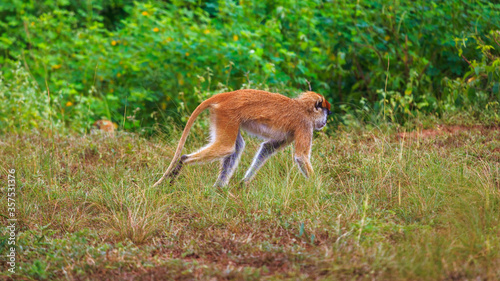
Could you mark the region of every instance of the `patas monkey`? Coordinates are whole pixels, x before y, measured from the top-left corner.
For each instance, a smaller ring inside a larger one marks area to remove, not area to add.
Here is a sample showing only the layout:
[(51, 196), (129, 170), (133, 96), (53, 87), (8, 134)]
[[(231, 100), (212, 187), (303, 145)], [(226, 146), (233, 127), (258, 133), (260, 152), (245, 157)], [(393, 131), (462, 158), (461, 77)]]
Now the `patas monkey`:
[(103, 132), (107, 133), (108, 136), (114, 136), (114, 132), (116, 127), (116, 124), (108, 120), (99, 120), (95, 122), (94, 121), (93, 127), (94, 127)]
[[(272, 154), (295, 141), (295, 153), (294, 158), (300, 170), (306, 178), (313, 174), (313, 169), (310, 162), (310, 156), (313, 134), (313, 130), (320, 130), (325, 126), (331, 109), (330, 103), (322, 96), (311, 91), (303, 93), (295, 100), (282, 95), (265, 91), (245, 89), (218, 94), (202, 102), (194, 111), (188, 120), (171, 163), (162, 177), (153, 186), (158, 186), (165, 178), (170, 177), (173, 184), (183, 165), (199, 162), (206, 162), (221, 159), (220, 173), (215, 185), (220, 186), (226, 185), (234, 172), (245, 145), (240, 129), (265, 139), (244, 177), (243, 182), (248, 183), (259, 169)], [(195, 153), (180, 156), (188, 134), (197, 116), (208, 107), (210, 111), (211, 142)]]

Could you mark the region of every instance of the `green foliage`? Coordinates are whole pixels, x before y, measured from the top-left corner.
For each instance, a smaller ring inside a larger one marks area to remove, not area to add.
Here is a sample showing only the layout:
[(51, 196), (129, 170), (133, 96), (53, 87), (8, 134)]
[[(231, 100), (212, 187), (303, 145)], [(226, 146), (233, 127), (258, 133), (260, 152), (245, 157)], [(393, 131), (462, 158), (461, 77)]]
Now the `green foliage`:
[[(375, 113), (399, 122), (417, 112), (440, 113), (465, 105), (448, 96), (454, 91), (453, 81), (459, 77), (470, 76), (468, 65), (462, 57), (480, 61), (470, 65), (479, 76), (495, 72), (498, 65), (488, 54), (494, 54), (493, 35), (500, 27), (500, 5), (484, 1), (447, 1), (446, 5), (439, 5), (431, 1), (316, 1), (210, 1), (206, 2), (186, 1), (153, 1), (146, 3), (116, 0), (84, 1), (62, 0), (38, 2), (33, 0), (0, 3), (0, 65), (9, 80), (11, 70), (21, 60), (41, 87), (60, 92), (59, 107), (69, 102), (77, 106), (84, 96), (89, 101), (90, 118), (107, 118), (119, 122), (126, 130), (156, 123), (161, 111), (172, 117), (176, 112), (194, 108), (199, 101), (210, 93), (247, 87), (267, 88), (291, 95), (307, 89), (309, 80), (313, 89), (333, 100), (337, 112), (352, 113), (366, 106)], [(473, 105), (481, 109), (499, 100), (499, 94), (487, 95)], [(492, 74), (484, 87), (498, 94), (498, 77)], [(460, 47), (457, 54), (456, 46), (468, 39), (472, 37), (481, 49)]]
[(18, 64), (16, 69), (13, 72), (9, 81), (4, 81), (3, 76), (0, 76), (0, 128), (12, 128), (16, 127), (22, 130), (27, 130), (43, 126), (49, 127), (50, 124), (46, 123), (50, 118), (51, 111), (48, 100), (48, 96), (40, 94), (38, 87), (30, 78), (28, 73)]
[[(483, 39), (475, 35), (470, 38), (474, 41), (469, 42), (468, 38), (456, 38), (456, 45), (459, 53), (470, 66), (470, 70), (464, 74), (463, 78), (458, 78), (454, 80), (448, 79), (444, 81), (447, 85), (443, 94), (445, 101), (445, 107), (447, 111), (457, 111), (465, 107), (472, 111), (478, 112), (485, 109), (491, 112), (488, 121), (500, 122), (500, 117), (499, 113), (500, 109), (500, 88), (500, 31), (492, 31)], [(481, 51), (482, 57), (480, 61), (473, 59), (467, 59), (464, 54), (464, 48), (470, 47)]]
[(49, 128), (61, 130), (69, 128), (75, 131), (81, 131), (87, 128), (87, 123), (92, 113), (89, 109), (90, 102), (93, 98), (80, 95), (74, 94), (74, 103), (70, 102), (64, 102), (67, 95), (72, 90), (61, 88), (58, 92), (49, 94), (47, 91), (41, 91), (37, 84), (33, 80), (28, 72), (18, 63), (9, 76), (10, 77), (6, 82), (3, 75), (0, 74), (0, 131), (25, 131), (33, 129), (38, 129)]

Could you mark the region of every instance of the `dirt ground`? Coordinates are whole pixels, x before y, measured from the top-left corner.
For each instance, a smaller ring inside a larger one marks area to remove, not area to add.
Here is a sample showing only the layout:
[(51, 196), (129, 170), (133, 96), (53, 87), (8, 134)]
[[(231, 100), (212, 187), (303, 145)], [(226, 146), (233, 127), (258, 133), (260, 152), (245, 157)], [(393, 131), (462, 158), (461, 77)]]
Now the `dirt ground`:
[(418, 130), (410, 132), (403, 132), (397, 134), (398, 139), (423, 139), (434, 138), (438, 136), (447, 135), (457, 135), (463, 132), (478, 131), (482, 133), (487, 133), (493, 131), (500, 131), (500, 126), (489, 126), (489, 127), (481, 125), (468, 126), (458, 125), (451, 125), (453, 126), (445, 125), (439, 125), (434, 129), (428, 129)]

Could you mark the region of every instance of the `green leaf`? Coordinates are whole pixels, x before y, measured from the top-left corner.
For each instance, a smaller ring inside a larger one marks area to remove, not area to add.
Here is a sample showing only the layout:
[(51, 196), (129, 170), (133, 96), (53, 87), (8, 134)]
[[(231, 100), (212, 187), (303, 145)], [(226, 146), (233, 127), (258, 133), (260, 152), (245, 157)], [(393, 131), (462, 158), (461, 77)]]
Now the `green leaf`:
[(492, 88), (492, 92), (495, 96), (496, 94), (500, 100), (500, 84), (499, 82), (495, 82)]
[(474, 100), (476, 96), (476, 91), (474, 87), (469, 87), (467, 91), (467, 96), (469, 100), (469, 102), (474, 101)]

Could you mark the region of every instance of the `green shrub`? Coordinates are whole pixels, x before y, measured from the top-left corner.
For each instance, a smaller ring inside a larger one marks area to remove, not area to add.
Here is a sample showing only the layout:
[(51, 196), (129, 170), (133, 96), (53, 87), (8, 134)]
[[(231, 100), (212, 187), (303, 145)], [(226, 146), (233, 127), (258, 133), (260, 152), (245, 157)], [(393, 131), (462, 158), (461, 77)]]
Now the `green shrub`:
[(51, 112), (48, 101), (49, 99), (47, 95), (43, 95), (36, 84), (30, 78), (28, 73), (18, 64), (17, 68), (13, 72), (9, 81), (4, 81), (3, 76), (0, 79), (0, 128), (4, 130), (6, 129), (10, 130), (15, 128), (22, 130), (28, 130), (32, 128), (36, 128), (50, 125), (49, 121)]
[(4, 80), (3, 75), (0, 75), (0, 131), (22, 131), (42, 129), (64, 130), (68, 128), (74, 131), (83, 131), (89, 127), (89, 122), (93, 112), (89, 110), (90, 98), (80, 95), (75, 95), (75, 103), (69, 102), (64, 102), (66, 94), (69, 90), (64, 88), (49, 95), (47, 91), (42, 91), (30, 76), (28, 72), (18, 64), (12, 72), (8, 81)]
[[(467, 38), (456, 38), (456, 44), (459, 54), (469, 65), (469, 71), (464, 74), (464, 76), (454, 79), (446, 79), (443, 81), (445, 85), (442, 96), (444, 111), (449, 112), (457, 112), (465, 109), (481, 118), (486, 118), (483, 123), (499, 124), (500, 120), (500, 52), (500, 30), (491, 31), (484, 39), (477, 35)], [(476, 49), (481, 51), (482, 56), (477, 59), (473, 57), (468, 58), (464, 55), (465, 49)]]
[[(486, 33), (500, 29), (500, 5), (484, 1), (447, 1), (445, 5), (427, 1), (315, 1), (209, 1), (201, 3), (193, 1), (154, 2), (103, 1), (92, 1), (92, 6), (79, 1), (12, 2), (0, 4), (0, 31), (5, 31), (0, 38), (0, 65), (10, 80), (9, 71), (21, 60), (39, 84), (61, 92), (59, 102), (78, 104), (86, 97), (94, 119), (106, 117), (120, 123), (126, 129), (146, 127), (157, 122), (160, 111), (171, 117), (186, 109), (193, 109), (201, 99), (214, 92), (250, 87), (277, 89), (284, 94), (293, 95), (309, 88), (308, 81), (314, 89), (331, 99), (337, 112), (351, 113), (364, 107), (398, 122), (418, 112), (441, 114), (450, 109), (448, 96), (453, 87), (448, 82), (465, 75), (469, 66), (461, 56), (482, 60), (487, 55), (483, 49), (465, 48), (457, 55), (456, 38), (478, 38), (490, 46)], [(488, 95), (487, 103), (498, 101), (498, 97)], [(483, 100), (476, 104), (484, 109)]]

